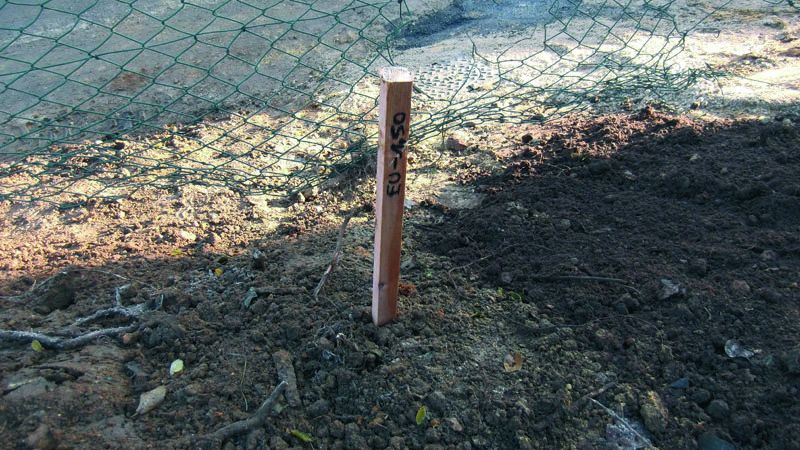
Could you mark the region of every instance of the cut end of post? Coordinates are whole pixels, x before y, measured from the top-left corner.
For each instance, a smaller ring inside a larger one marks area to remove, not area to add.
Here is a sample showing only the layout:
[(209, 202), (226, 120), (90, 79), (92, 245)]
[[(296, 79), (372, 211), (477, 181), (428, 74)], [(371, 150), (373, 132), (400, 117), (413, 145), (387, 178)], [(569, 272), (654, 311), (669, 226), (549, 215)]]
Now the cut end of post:
[(386, 82), (413, 82), (414, 78), (413, 73), (408, 69), (404, 67), (395, 66), (386, 67), (378, 70), (382, 80)]

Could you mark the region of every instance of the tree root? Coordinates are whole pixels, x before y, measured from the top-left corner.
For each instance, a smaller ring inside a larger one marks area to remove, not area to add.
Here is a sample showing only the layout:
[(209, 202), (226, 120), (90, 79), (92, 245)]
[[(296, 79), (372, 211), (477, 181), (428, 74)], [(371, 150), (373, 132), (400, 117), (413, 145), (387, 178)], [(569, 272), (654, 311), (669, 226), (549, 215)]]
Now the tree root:
[[(44, 348), (58, 350), (74, 349), (88, 344), (100, 337), (115, 335), (135, 331), (139, 326), (138, 322), (124, 326), (100, 329), (80, 334), (70, 333), (64, 336), (56, 336), (30, 331), (0, 330), (0, 342), (17, 342), (28, 343), (35, 340), (40, 342)], [(114, 307), (97, 311), (89, 316), (77, 319), (72, 326), (83, 325), (103, 318), (117, 316), (128, 318), (138, 319), (145, 314), (159, 309), (163, 303), (163, 295), (153, 304), (148, 302), (128, 307), (122, 306), (120, 291), (118, 287), (115, 291), (115, 298)]]
[(221, 444), (232, 437), (249, 431), (265, 424), (274, 404), (287, 387), (286, 381), (281, 381), (269, 396), (258, 409), (250, 418), (232, 423), (221, 428), (216, 431), (205, 436), (204, 439), (216, 444)]

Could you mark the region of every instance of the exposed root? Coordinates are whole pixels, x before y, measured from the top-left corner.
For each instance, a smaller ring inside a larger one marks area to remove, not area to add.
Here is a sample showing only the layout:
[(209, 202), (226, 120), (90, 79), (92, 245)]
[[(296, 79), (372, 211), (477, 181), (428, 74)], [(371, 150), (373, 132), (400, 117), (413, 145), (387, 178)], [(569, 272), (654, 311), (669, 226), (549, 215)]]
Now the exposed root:
[(19, 342), (28, 343), (36, 340), (40, 342), (44, 348), (59, 350), (71, 349), (83, 346), (88, 344), (100, 337), (114, 335), (122, 333), (131, 332), (138, 328), (138, 323), (122, 327), (108, 328), (94, 331), (72, 337), (63, 337), (51, 336), (44, 334), (35, 332), (0, 330), (0, 341), (11, 342)]
[[(28, 343), (36, 340), (40, 342), (44, 348), (59, 350), (72, 349), (86, 345), (100, 337), (116, 335), (134, 331), (139, 327), (138, 322), (124, 326), (100, 329), (80, 334), (70, 333), (64, 336), (56, 336), (30, 331), (0, 330), (0, 342), (17, 342)], [(159, 309), (163, 303), (163, 294), (154, 304), (144, 303), (129, 307), (121, 307), (121, 295), (118, 287), (115, 291), (115, 307), (97, 311), (89, 316), (77, 319), (72, 326), (82, 325), (103, 318), (115, 316), (138, 319), (145, 314)]]
[(234, 436), (240, 434), (247, 432), (253, 429), (264, 425), (274, 404), (287, 387), (286, 381), (281, 381), (269, 396), (258, 409), (250, 418), (232, 423), (204, 437), (211, 442), (220, 444)]

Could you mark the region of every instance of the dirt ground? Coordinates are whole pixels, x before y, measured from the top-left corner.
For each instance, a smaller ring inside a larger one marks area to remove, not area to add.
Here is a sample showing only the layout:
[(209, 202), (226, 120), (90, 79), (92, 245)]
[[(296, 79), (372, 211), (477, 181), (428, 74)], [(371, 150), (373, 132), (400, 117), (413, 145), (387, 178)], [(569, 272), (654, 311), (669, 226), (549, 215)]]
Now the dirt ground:
[[(356, 177), (291, 202), (251, 198), (220, 189), (188, 186), (173, 190), (141, 190), (119, 201), (96, 200), (71, 210), (7, 202), (0, 204), (0, 328), (59, 335), (132, 324), (129, 329), (72, 349), (33, 349), (30, 342), (0, 346), (0, 431), (3, 448), (197, 448), (219, 446), (204, 437), (228, 424), (250, 417), (292, 366), (297, 386), (275, 404), (265, 424), (226, 440), (222, 448), (629, 449), (800, 449), (800, 342), (800, 134), (795, 116), (759, 121), (700, 121), (649, 109), (598, 117), (574, 116), (544, 125), (495, 127), (469, 125), (439, 149), (416, 148), (406, 217), (400, 320), (379, 329), (370, 324), (373, 181)], [(342, 259), (316, 300), (312, 292), (331, 260), (341, 222), (350, 210), (356, 212), (344, 235)], [(453, 186), (439, 195), (426, 195), (415, 175), (429, 168), (448, 169)], [(114, 305), (116, 292), (123, 306), (142, 305), (139, 318), (104, 317), (77, 325), (75, 320)], [(136, 413), (141, 395), (162, 385), (167, 393), (150, 412)], [(180, 358), (185, 369), (170, 376), (170, 364)]]

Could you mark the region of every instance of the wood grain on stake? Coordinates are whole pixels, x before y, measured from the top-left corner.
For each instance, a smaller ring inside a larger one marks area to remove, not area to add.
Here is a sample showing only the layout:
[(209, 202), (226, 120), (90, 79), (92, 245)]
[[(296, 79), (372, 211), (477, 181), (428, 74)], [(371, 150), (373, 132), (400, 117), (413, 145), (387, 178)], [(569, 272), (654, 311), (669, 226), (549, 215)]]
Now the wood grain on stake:
[(375, 236), (372, 311), (373, 322), (380, 326), (396, 318), (399, 279), (406, 170), (406, 160), (405, 147), (409, 134), (411, 99), (413, 77), (410, 71), (401, 67), (391, 67), (380, 70), (381, 80), (379, 103), (379, 141), (377, 171), (376, 227)]

